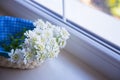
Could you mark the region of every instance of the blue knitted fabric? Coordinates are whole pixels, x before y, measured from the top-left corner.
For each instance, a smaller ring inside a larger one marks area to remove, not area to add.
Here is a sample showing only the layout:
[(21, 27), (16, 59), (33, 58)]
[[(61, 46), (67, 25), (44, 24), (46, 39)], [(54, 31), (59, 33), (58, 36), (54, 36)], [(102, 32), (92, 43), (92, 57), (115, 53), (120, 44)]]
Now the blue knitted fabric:
[[(9, 42), (10, 42), (8, 38), (9, 34), (13, 34), (13, 35), (17, 33), (22, 31), (24, 29), (33, 29), (34, 28), (33, 23), (32, 21), (19, 18), (12, 17), (8, 16), (0, 16), (0, 41), (7, 40)], [(0, 56), (9, 57), (8, 54), (8, 52), (4, 51), (5, 50), (1, 47), (1, 43), (0, 46)]]

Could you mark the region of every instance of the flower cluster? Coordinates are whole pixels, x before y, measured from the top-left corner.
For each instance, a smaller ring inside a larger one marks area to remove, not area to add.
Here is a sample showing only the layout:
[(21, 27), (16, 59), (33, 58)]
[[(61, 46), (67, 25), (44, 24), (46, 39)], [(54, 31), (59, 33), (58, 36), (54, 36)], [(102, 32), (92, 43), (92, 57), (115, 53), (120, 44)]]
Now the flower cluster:
[(26, 37), (23, 43), (19, 46), (21, 46), (20, 50), (19, 48), (14, 50), (15, 49), (12, 49), (10, 54), (9, 55), (11, 58), (9, 60), (14, 63), (25, 63), (23, 64), (29, 63), (33, 61), (35, 61), (42, 62), (46, 60), (46, 59), (58, 57), (57, 56), (60, 50), (60, 48), (62, 48), (66, 45), (66, 41), (69, 37), (70, 34), (69, 34), (65, 28), (56, 26), (51, 24), (52, 23), (41, 21), (43, 20), (39, 19), (33, 23), (35, 27), (33, 30), (29, 30), (24, 33), (25, 37)]

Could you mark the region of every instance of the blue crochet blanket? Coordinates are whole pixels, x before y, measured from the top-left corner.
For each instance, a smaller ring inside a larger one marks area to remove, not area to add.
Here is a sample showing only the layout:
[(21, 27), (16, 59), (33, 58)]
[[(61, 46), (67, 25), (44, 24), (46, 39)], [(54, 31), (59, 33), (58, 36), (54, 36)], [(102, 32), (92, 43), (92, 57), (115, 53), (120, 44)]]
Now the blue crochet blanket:
[[(0, 16), (0, 41), (4, 41), (5, 40), (9, 42), (11, 41), (8, 39), (9, 34), (12, 34), (13, 35), (21, 31), (26, 28), (27, 29), (33, 29), (34, 28), (33, 23), (32, 21), (19, 18), (7, 16)], [(10, 52), (6, 52), (1, 46), (1, 43), (0, 45), (0, 56), (3, 56), (7, 58), (9, 57), (8, 54)]]

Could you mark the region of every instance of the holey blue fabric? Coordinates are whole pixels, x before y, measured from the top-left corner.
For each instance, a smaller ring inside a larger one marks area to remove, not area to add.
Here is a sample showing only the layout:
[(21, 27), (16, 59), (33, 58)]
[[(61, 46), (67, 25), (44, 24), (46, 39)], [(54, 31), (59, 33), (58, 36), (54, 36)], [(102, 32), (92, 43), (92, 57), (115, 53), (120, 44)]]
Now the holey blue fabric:
[[(6, 16), (0, 16), (0, 41), (4, 41), (5, 40), (9, 42), (11, 41), (8, 39), (9, 34), (10, 35), (13, 35), (23, 30), (24, 29), (29, 29), (30, 30), (34, 28), (33, 23), (32, 21), (24, 19), (14, 17)], [(6, 52), (1, 46), (1, 43), (0, 45), (0, 56), (5, 56), (3, 57), (9, 58), (8, 53), (10, 52)]]

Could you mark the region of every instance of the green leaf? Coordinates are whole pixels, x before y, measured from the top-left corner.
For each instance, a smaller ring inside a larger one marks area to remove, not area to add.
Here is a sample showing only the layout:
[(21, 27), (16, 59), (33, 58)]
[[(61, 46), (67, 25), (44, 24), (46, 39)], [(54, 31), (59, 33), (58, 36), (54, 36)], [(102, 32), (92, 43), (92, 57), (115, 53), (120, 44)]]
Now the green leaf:
[(0, 42), (2, 47), (6, 50), (4, 51), (10, 51), (12, 49), (20, 48), (18, 49), (23, 48), (19, 45), (22, 44), (25, 38), (24, 33), (25, 33), (27, 29), (24, 28), (21, 32), (15, 33), (17, 34), (11, 35), (9, 34), (8, 36), (10, 41), (11, 41), (8, 45), (7, 40), (3, 41)]

